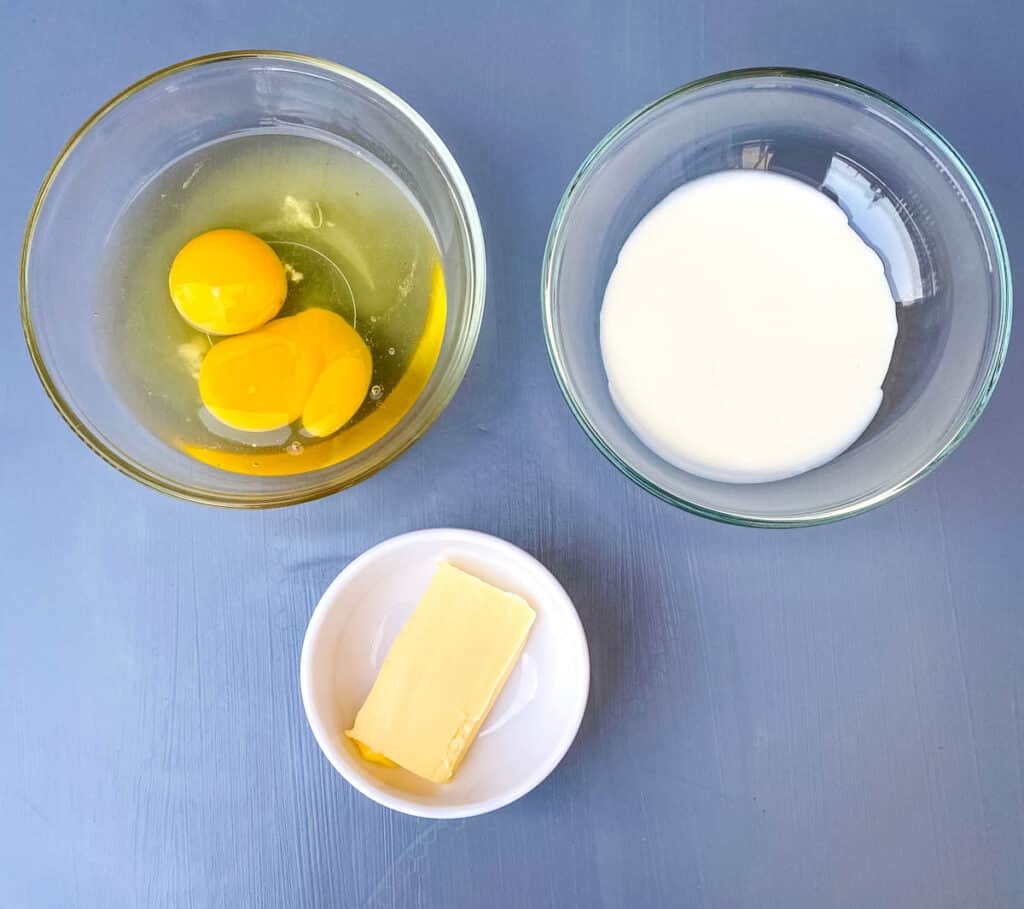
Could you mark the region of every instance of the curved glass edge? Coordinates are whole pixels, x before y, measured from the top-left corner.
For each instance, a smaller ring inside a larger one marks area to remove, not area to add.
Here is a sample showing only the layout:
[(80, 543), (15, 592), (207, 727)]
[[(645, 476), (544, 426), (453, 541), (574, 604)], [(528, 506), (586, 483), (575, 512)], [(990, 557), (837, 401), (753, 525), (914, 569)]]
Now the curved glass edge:
[[(894, 99), (862, 83), (823, 71), (786, 67), (755, 67), (727, 71), (686, 83), (632, 113), (610, 130), (587, 156), (570, 181), (556, 209), (546, 243), (542, 266), (541, 301), (546, 347), (556, 379), (572, 414), (596, 447), (622, 473), (652, 495), (689, 513), (731, 525), (768, 529), (809, 527), (836, 522), (868, 511), (887, 503), (928, 475), (959, 446), (981, 416), (994, 391), (1007, 354), (1012, 318), (1012, 280), (1005, 238), (990, 201), (980, 182), (964, 159), (941, 133)], [(595, 428), (570, 389), (567, 372), (555, 339), (552, 286), (554, 275), (554, 256), (567, 211), (577, 188), (615, 140), (646, 116), (675, 98), (712, 86), (752, 78), (772, 77), (833, 84), (870, 96), (905, 117), (948, 156), (948, 162), (971, 189), (996, 248), (996, 261), (1000, 279), (999, 332), (988, 369), (977, 398), (949, 440), (929, 461), (900, 482), (863, 499), (828, 510), (790, 517), (764, 517), (734, 512), (719, 511), (674, 495), (646, 478), (620, 457)]]
[[(389, 465), (424, 435), (453, 397), (469, 367), (479, 335), (486, 298), (486, 257), (482, 226), (472, 193), (452, 153), (426, 120), (397, 94), (371, 78), (332, 61), (288, 51), (255, 49), (214, 53), (182, 61), (156, 71), (127, 87), (96, 110), (73, 134), (50, 167), (34, 199), (25, 230), (19, 266), (20, 312), (23, 332), (33, 366), (46, 393), (63, 420), (87, 446), (115, 469), (148, 487), (183, 500), (231, 508), (254, 509), (281, 507), (316, 500), (357, 484)], [(205, 65), (246, 58), (300, 62), (319, 69), (324, 69), (363, 85), (396, 108), (420, 131), (443, 165), (445, 178), (453, 189), (460, 224), (468, 241), (470, 265), (467, 276), (468, 316), (457, 340), (457, 355), (442, 378), (443, 391), (424, 414), (419, 428), (395, 450), (359, 474), (295, 492), (238, 494), (219, 493), (169, 481), (108, 444), (85, 424), (61, 395), (47, 369), (33, 332), (28, 290), (28, 270), (32, 241), (38, 218), (52, 186), (68, 158), (89, 130), (114, 108), (137, 93), (174, 74)]]

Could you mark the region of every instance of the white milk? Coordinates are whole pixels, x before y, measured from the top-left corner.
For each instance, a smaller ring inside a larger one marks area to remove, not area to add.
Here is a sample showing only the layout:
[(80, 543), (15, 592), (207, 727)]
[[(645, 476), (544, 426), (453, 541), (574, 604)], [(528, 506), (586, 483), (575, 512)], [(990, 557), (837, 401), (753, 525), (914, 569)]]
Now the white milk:
[(895, 305), (878, 255), (851, 229), (842, 210), (824, 194), (792, 178), (759, 171), (729, 171), (698, 179), (674, 191), (644, 217), (625, 242), (605, 293), (601, 315), (601, 349), (613, 400), (628, 425), (657, 455), (692, 473), (715, 480), (750, 484), (790, 477), (826, 463), (852, 444), (870, 423), (882, 401), (881, 386), (891, 360), (897, 329)]

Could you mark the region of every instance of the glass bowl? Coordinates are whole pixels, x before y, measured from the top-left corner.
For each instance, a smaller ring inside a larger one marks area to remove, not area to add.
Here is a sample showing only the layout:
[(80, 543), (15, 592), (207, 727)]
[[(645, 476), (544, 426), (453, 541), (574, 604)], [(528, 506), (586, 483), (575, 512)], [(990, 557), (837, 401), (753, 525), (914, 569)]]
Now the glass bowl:
[[(636, 113), (614, 129), (587, 158), (568, 187), (553, 221), (543, 264), (542, 297), (545, 332), (552, 364), (569, 406), (593, 442), (623, 473), (657, 496), (691, 512), (730, 523), (764, 527), (805, 526), (840, 519), (882, 504), (924, 476), (955, 448), (978, 419), (994, 388), (1005, 356), (1011, 320), (1011, 280), (1004, 239), (982, 187), (958, 154), (938, 133), (894, 101), (870, 89), (829, 74), (788, 69), (755, 69), (725, 73), (684, 86)], [(622, 244), (642, 217), (671, 191), (691, 179), (733, 168), (770, 170), (800, 179), (826, 193), (843, 208), (854, 228), (881, 256), (897, 307), (899, 331), (879, 413), (856, 443), (832, 461), (803, 475), (761, 484), (729, 484), (698, 477), (660, 459), (625, 424), (610, 398), (599, 342), (599, 317), (604, 290)]]
[[(198, 502), (239, 507), (281, 506), (320, 497), (361, 481), (395, 459), (431, 425), (452, 397), (466, 371), (477, 340), (485, 299), (485, 252), (481, 226), (471, 193), (452, 155), (427, 123), (400, 98), (365, 76), (335, 64), (288, 52), (240, 51), (201, 57), (161, 70), (122, 92), (91, 117), (69, 141), (46, 177), (29, 218), (22, 255), (20, 280), (22, 320), (31, 357), (46, 391), (65, 420), (91, 448), (119, 470), (158, 490)], [(287, 476), (249, 476), (200, 463), (149, 431), (118, 392), (114, 371), (105, 360), (104, 312), (118, 302), (102, 292), (98, 268), (109, 233), (124, 208), (153, 177), (198, 146), (252, 132), (296, 132), (351, 142), (385, 165), (416, 198), (431, 225), (441, 253), (447, 292), (447, 322), (438, 361), (424, 390), (397, 424), (369, 448), (331, 466)]]

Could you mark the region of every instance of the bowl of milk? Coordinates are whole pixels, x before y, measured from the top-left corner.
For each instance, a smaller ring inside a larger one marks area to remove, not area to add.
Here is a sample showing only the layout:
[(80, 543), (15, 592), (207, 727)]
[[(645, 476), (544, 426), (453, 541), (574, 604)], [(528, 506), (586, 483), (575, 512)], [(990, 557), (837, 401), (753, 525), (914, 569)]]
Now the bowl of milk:
[(678, 89), (621, 123), (589, 156), (562, 199), (549, 235), (542, 284), (545, 331), (554, 370), (573, 413), (600, 450), (629, 477), (654, 494), (689, 511), (731, 523), (771, 527), (811, 525), (844, 518), (885, 502), (928, 473), (962, 440), (986, 407), (1005, 357), (1011, 318), (1011, 280), (1005, 245), (995, 214), (977, 179), (946, 140), (899, 104), (864, 86), (825, 73), (761, 68), (725, 73)]

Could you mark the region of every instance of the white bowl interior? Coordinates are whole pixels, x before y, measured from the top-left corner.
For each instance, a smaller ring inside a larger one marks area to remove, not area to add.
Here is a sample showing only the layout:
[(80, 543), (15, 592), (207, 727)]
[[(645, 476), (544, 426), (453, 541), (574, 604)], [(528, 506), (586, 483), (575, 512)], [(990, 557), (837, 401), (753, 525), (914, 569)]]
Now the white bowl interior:
[[(313, 614), (303, 648), (301, 673), (303, 698), (309, 722), (324, 753), (339, 772), (361, 792), (390, 808), (420, 816), (457, 817), (483, 813), (501, 807), (526, 793), (547, 776), (568, 749), (580, 724), (589, 689), (589, 661), (583, 629), (570, 599), (556, 579), (535, 559), (511, 544), (483, 534), (458, 530), (431, 530), (400, 536), (374, 547), (350, 565), (328, 588)], [(480, 733), (451, 783), (435, 785), (399, 768), (390, 768), (365, 761), (345, 734), (376, 678), (392, 641), (417, 604), (439, 562), (446, 560), (498, 587), (523, 596), (538, 614), (520, 659)]]

